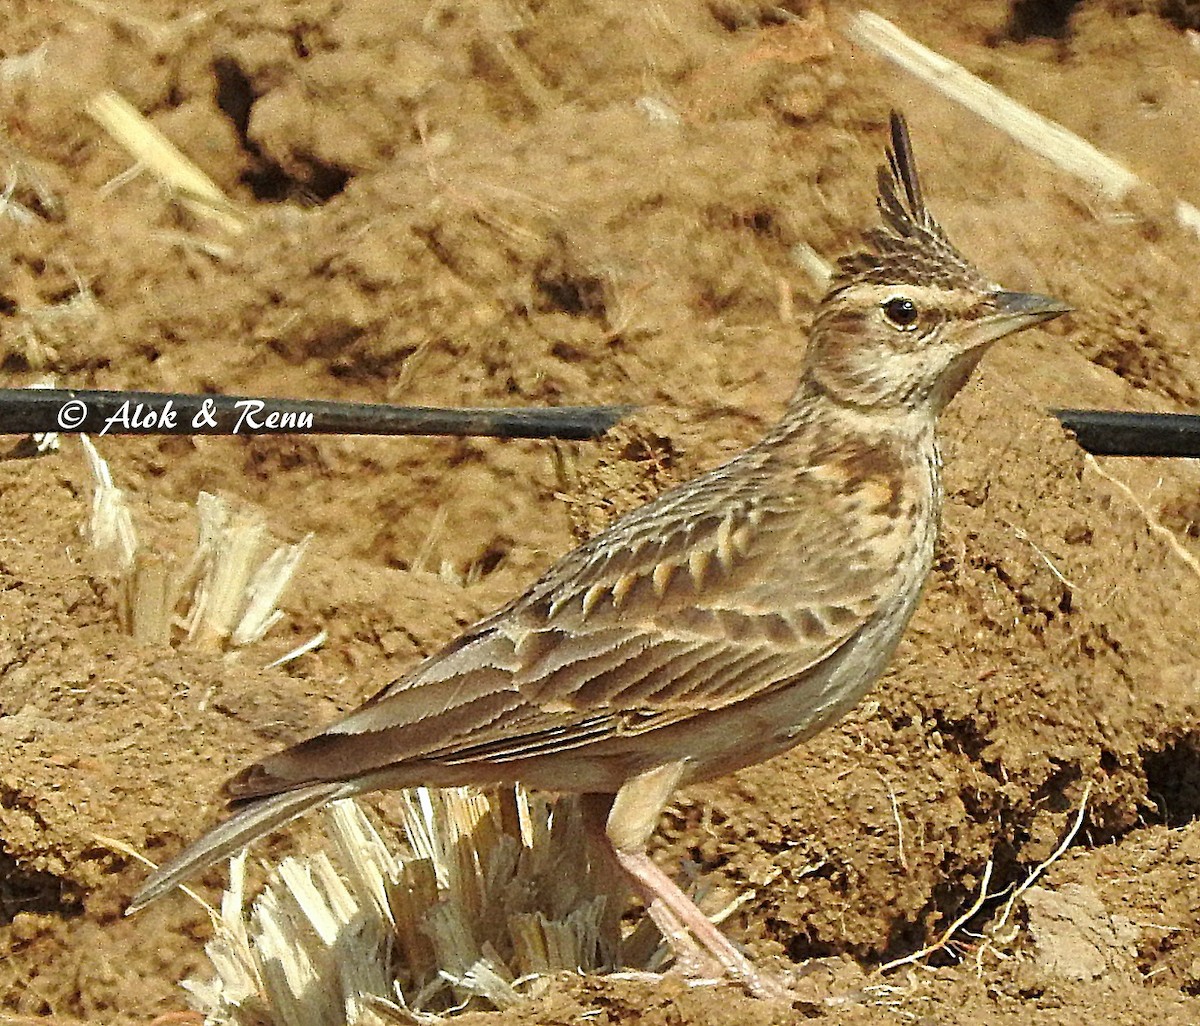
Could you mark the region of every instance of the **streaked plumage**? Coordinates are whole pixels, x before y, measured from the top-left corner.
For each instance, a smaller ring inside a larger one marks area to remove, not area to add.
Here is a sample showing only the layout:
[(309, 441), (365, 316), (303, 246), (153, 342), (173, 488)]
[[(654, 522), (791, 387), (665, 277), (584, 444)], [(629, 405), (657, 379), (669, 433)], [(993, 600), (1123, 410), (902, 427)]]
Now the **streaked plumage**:
[(138, 908), (256, 837), (323, 801), (380, 788), (521, 782), (530, 788), (619, 797), (607, 826), (617, 859), (657, 907), (666, 927), (685, 925), (700, 943), (679, 952), (693, 963), (708, 955), (760, 992), (772, 989), (647, 863), (643, 845), (662, 801), (677, 782), (717, 776), (785, 751), (843, 715), (879, 677), (915, 607), (932, 561), (941, 503), (935, 421), (992, 340), (1065, 311), (1046, 297), (1004, 292), (989, 283), (952, 247), (924, 204), (904, 120), (893, 114), (888, 165), (878, 172), (883, 226), (868, 233), (866, 249), (844, 259), (815, 319), (798, 389), (779, 424), (745, 453), (634, 511), (559, 561), (529, 590), (322, 732), (243, 771), (226, 786), (236, 813), (157, 873), (133, 902)]

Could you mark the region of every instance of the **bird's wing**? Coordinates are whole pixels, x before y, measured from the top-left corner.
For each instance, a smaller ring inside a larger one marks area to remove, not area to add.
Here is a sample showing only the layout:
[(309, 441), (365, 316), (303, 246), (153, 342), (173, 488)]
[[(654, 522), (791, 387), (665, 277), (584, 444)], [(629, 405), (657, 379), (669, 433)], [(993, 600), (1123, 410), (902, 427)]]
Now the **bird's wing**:
[(895, 577), (878, 558), (878, 539), (895, 529), (896, 518), (884, 507), (899, 485), (881, 486), (877, 474), (848, 484), (844, 469), (811, 467), (789, 474), (787, 489), (767, 480), (780, 471), (762, 451), (751, 450), (736, 460), (670, 492), (625, 518), (555, 564), (531, 589), (315, 737), (251, 767), (228, 785), (230, 797), (247, 798), (319, 780), (346, 779), (405, 763), (456, 765), (493, 764), (578, 748), (618, 734), (642, 733), (764, 694), (822, 661), (867, 623), (896, 586)]

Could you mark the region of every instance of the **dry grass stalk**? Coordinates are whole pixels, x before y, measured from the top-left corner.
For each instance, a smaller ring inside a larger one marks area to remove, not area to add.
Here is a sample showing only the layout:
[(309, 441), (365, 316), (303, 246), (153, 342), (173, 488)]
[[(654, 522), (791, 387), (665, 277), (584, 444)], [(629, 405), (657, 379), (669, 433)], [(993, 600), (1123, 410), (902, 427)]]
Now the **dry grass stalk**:
[(312, 535), (293, 545), (269, 546), (265, 523), (256, 513), (234, 513), (223, 499), (204, 492), (197, 497), (198, 541), (196, 548), (184, 562), (173, 561), (140, 542), (123, 491), (114, 485), (109, 467), (87, 436), (80, 436), (95, 483), (89, 532), (94, 550), (113, 564), (120, 583), (121, 620), (127, 632), (146, 644), (173, 644), (182, 639), (197, 648), (214, 651), (244, 648), (257, 641), (283, 616), (275, 607), (295, 571)]
[(94, 549), (113, 559), (120, 574), (126, 574), (133, 565), (138, 543), (136, 532), (123, 491), (115, 485), (106, 462), (86, 435), (81, 435), (80, 439), (92, 474), (94, 487), (88, 531)]
[[(984, 956), (988, 951), (1005, 958), (997, 945), (1012, 943), (1019, 931), (1015, 928), (1007, 928), (1017, 902), (1054, 862), (1061, 858), (1073, 843), (1085, 819), (1092, 786), (1091, 781), (1086, 785), (1072, 825), (1055, 849), (1045, 860), (1034, 867), (1023, 882), (1012, 890), (998, 919), (987, 926), (982, 935), (982, 940), (975, 949), (977, 968), (981, 965)], [(936, 942), (915, 952), (882, 965), (878, 972), (885, 973), (902, 966), (921, 962), (933, 954), (948, 950), (961, 951), (970, 947), (957, 939), (956, 934), (978, 913), (989, 900), (1003, 896), (1010, 888), (1005, 888), (994, 894), (988, 894), (988, 888), (994, 868), (994, 859), (989, 859), (984, 868), (977, 897), (968, 908), (949, 925)]]
[(850, 20), (849, 33), (854, 40), (873, 50), (1050, 160), (1066, 171), (1093, 182), (1112, 200), (1119, 200), (1140, 183), (1137, 176), (1078, 136), (1016, 102), (998, 89), (976, 77), (960, 65), (915, 41), (882, 16), (863, 10)]
[[(847, 32), (853, 40), (871, 49), (992, 124), (1069, 173), (1095, 184), (1111, 201), (1120, 201), (1145, 184), (1133, 172), (1080, 137), (1010, 98), (1000, 90), (976, 77), (963, 67), (915, 41), (890, 22), (876, 14), (864, 10), (851, 17)], [(1174, 211), (1178, 223), (1200, 235), (1200, 210), (1185, 201), (1174, 200)]]
[(479, 38), (481, 43), (490, 44), (499, 60), (508, 72), (521, 93), (533, 108), (539, 111), (552, 110), (559, 105), (553, 90), (546, 85), (540, 72), (513, 40), (512, 34), (522, 27), (522, 18), (516, 9), (494, 2), (489, 2), (480, 6), (478, 13), (480, 24)]
[(407, 851), (391, 852), (355, 801), (336, 802), (327, 809), (328, 852), (286, 859), (270, 873), (260, 898), (246, 911), (244, 860), (236, 860), (208, 952), (215, 974), (210, 980), (185, 982), (195, 1006), (213, 1026), (319, 1026), (380, 1020), (428, 1021), (461, 1006), (504, 1008), (519, 1002), (528, 988), (550, 973), (611, 968), (617, 937), (601, 936), (605, 898), (597, 889), (604, 881), (590, 872), (581, 817), (573, 799), (551, 803), (518, 790), (514, 796), (521, 825), (520, 837), (502, 830), (503, 806), (514, 801), (512, 791), (500, 799), (461, 789), (438, 791), (418, 789), (405, 793), (402, 809)]
[(87, 105), (87, 113), (143, 166), (151, 170), (170, 191), (176, 200), (193, 212), (213, 221), (230, 233), (237, 234), (245, 230), (246, 224), (244, 216), (209, 177), (197, 167), (124, 98), (113, 92), (107, 91), (96, 95)]
[(879, 967), (879, 972), (884, 973), (889, 972), (901, 966), (922, 961), (933, 954), (946, 949), (954, 942), (955, 934), (980, 911), (987, 900), (995, 895), (988, 894), (988, 888), (994, 867), (994, 860), (989, 858), (984, 868), (977, 897), (968, 909), (953, 921), (934, 943), (908, 955), (894, 960)]
[(125, 628), (140, 643), (150, 645), (170, 645), (173, 636), (175, 612), (181, 589), (181, 582), (175, 569), (158, 554), (140, 548), (135, 555), (133, 565), (122, 579), (122, 617)]
[(789, 254), (792, 261), (804, 270), (817, 288), (823, 290), (828, 287), (833, 274), (832, 264), (819, 255), (808, 243), (801, 240), (794, 245)]
[(1084, 453), (1085, 464), (1094, 472), (1119, 490), (1141, 515), (1149, 531), (1164, 542), (1170, 551), (1200, 580), (1200, 561), (1186, 548), (1173, 531), (1166, 527), (1138, 497), (1134, 491), (1127, 483), (1104, 469), (1096, 458), (1089, 453)]
[(316, 634), (266, 665), (266, 668), (272, 668), (284, 665), (322, 646), (329, 639), (328, 631), (322, 627)]
[(197, 648), (212, 651), (243, 647), (259, 640), (282, 615), (274, 607), (291, 578), (311, 538), (311, 533), (294, 545), (280, 547), (263, 557), (267, 539), (266, 525), (258, 514), (247, 511), (235, 512), (219, 497), (203, 492), (198, 496), (199, 540), (189, 568), (190, 606), (182, 622), (189, 643)]
[(189, 643), (197, 648), (216, 651), (231, 647), (240, 648), (259, 640), (282, 615), (274, 607), (295, 570), (312, 535), (308, 535), (295, 545), (279, 547), (264, 557), (263, 552), (268, 540), (266, 526), (259, 515), (248, 511), (234, 512), (222, 498), (203, 492), (198, 496), (199, 539), (187, 576), (192, 581), (191, 604), (183, 622)]

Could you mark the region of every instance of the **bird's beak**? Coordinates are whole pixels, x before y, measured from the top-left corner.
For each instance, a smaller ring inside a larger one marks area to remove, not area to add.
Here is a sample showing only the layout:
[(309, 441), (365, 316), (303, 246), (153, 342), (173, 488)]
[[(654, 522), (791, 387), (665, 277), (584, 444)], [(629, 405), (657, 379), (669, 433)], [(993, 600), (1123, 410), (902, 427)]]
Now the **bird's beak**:
[(1072, 308), (1051, 297), (1034, 293), (1027, 293), (1004, 291), (998, 291), (992, 295), (1000, 314), (1024, 319), (1027, 325), (1051, 319), (1065, 313), (1071, 312)]
[(1071, 307), (1053, 298), (1041, 294), (1004, 291), (997, 291), (993, 296), (999, 318), (1010, 323), (1009, 331), (1019, 330), (1054, 318), (1071, 311)]
[(989, 343), (1012, 333), (1049, 320), (1071, 311), (1069, 306), (1053, 298), (1039, 294), (997, 290), (991, 294), (994, 311), (985, 317), (978, 326), (983, 332), (976, 332), (973, 340), (976, 345)]

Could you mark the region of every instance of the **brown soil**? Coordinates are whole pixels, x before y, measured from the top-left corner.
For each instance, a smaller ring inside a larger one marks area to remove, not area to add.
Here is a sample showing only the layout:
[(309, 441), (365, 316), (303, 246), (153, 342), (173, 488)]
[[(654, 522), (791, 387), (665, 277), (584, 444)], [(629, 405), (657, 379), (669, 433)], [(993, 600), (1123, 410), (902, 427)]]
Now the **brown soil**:
[[(214, 815), (217, 782), (247, 760), (333, 716), (520, 588), (587, 529), (753, 439), (782, 408), (818, 290), (793, 254), (801, 241), (833, 258), (872, 220), (873, 177), (889, 106), (908, 112), (932, 205), (957, 243), (1000, 282), (1060, 296), (1078, 313), (998, 348), (945, 418), (948, 504), (940, 558), (923, 605), (885, 681), (845, 722), (791, 755), (679, 796), (661, 831), (664, 859), (692, 859), (720, 886), (753, 895), (728, 930), (758, 958), (811, 962), (796, 1016), (856, 1023), (1191, 1023), (1200, 1019), (1200, 573), (1200, 472), (1183, 461), (1089, 461), (1044, 410), (1055, 405), (1188, 409), (1198, 400), (1196, 238), (1173, 226), (1165, 196), (1191, 199), (1200, 152), (1195, 39), (1150, 4), (875, 3), (913, 35), (1116, 156), (1161, 191), (1122, 209), (847, 42), (838, 30), (852, 6), (744, 0), (463, 4), (328, 0), (44, 4), (13, 0), (0, 24), (0, 55), (9, 60), (45, 47), (37, 76), (0, 63), (1, 163), (33, 219), (0, 216), (0, 364), (10, 385), (52, 374), (64, 384), (453, 404), (638, 402), (649, 408), (603, 445), (298, 437), (98, 441), (149, 532), (172, 538), (201, 487), (262, 508), (280, 537), (317, 534), (284, 623), (239, 659), (138, 646), (119, 629), (114, 591), (90, 562), (79, 532), (89, 509), (88, 473), (79, 447), (0, 466), (0, 1007), (12, 1013), (130, 1024), (185, 1007), (177, 981), (202, 964), (207, 921), (191, 902), (169, 899), (131, 920), (120, 911), (145, 871), (103, 839), (165, 857)], [(81, 111), (102, 87), (124, 94), (252, 214), (253, 228), (233, 240), (180, 213), (145, 176), (105, 190), (129, 160)], [(492, 1022), (767, 1023), (781, 1014), (736, 992), (577, 979)], [(878, 976), (877, 966), (933, 942), (974, 900), (991, 859), (990, 893), (1021, 882), (1064, 838), (1089, 787), (1085, 826), (989, 944), (978, 937), (1006, 900), (994, 897), (930, 965)], [(330, 642), (284, 670), (259, 668), (324, 625)], [(82, 282), (96, 303), (71, 303)]]

